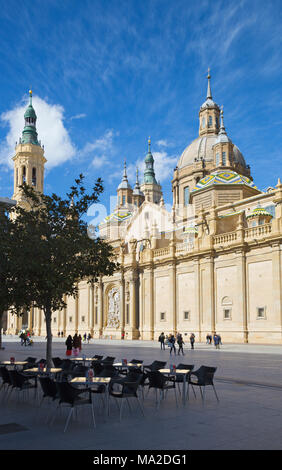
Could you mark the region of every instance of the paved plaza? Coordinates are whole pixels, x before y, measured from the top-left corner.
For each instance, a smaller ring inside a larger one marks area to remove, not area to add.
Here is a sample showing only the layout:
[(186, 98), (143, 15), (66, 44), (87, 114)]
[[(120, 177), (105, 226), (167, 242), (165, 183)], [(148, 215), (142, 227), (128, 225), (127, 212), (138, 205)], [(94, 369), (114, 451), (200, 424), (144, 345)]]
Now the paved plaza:
[[(122, 421), (120, 424), (118, 410), (114, 401), (111, 406), (110, 416), (105, 420), (103, 410), (96, 404), (95, 411), (97, 428), (93, 430), (90, 409), (82, 409), (81, 413), (72, 420), (66, 433), (63, 432), (68, 410), (57, 414), (54, 423), (51, 427), (46, 424), (47, 417), (56, 410), (53, 404), (43, 403), (40, 408), (38, 401), (34, 401), (32, 391), (29, 399), (17, 401), (14, 392), (9, 402), (3, 400), (2, 391), (0, 398), (1, 411), (0, 420), (0, 449), (53, 449), (100, 450), (119, 449), (154, 450), (198, 450), (281, 449), (282, 393), (282, 375), (281, 370), (282, 346), (269, 346), (224, 344), (220, 350), (215, 350), (214, 345), (196, 344), (194, 352), (190, 350), (190, 344), (185, 345), (185, 356), (170, 356), (168, 349), (161, 351), (158, 343), (149, 342), (102, 340), (84, 344), (82, 352), (88, 356), (99, 354), (115, 356), (116, 360), (124, 359), (142, 359), (146, 365), (155, 360), (165, 360), (168, 364), (181, 362), (194, 364), (196, 369), (202, 365), (216, 366), (215, 385), (220, 400), (218, 404), (211, 387), (207, 388), (205, 404), (202, 404), (200, 393), (196, 389), (197, 399), (190, 392), (190, 399), (184, 408), (180, 400), (177, 408), (173, 391), (169, 393), (157, 411), (155, 405), (155, 396), (152, 390), (144, 400), (145, 419), (141, 414), (133, 399), (130, 412), (126, 405)], [(19, 340), (13, 337), (4, 337), (4, 350), (0, 351), (0, 361), (8, 359), (13, 355), (18, 361), (32, 355), (39, 359), (45, 356), (46, 342), (41, 338), (36, 338), (33, 347), (21, 346)], [(53, 338), (53, 356), (65, 357), (65, 340)]]

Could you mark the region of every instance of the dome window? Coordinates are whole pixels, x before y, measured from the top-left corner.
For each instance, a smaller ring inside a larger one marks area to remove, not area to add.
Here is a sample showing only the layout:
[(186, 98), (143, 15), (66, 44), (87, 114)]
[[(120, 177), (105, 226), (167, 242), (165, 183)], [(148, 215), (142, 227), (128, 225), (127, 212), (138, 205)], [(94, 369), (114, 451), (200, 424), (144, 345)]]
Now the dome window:
[(222, 161), (223, 165), (226, 165), (226, 152), (222, 152)]
[(216, 153), (216, 166), (219, 166), (219, 153)]
[(203, 116), (202, 123), (202, 128), (205, 128), (205, 119)]
[(212, 116), (209, 116), (208, 127), (212, 127)]

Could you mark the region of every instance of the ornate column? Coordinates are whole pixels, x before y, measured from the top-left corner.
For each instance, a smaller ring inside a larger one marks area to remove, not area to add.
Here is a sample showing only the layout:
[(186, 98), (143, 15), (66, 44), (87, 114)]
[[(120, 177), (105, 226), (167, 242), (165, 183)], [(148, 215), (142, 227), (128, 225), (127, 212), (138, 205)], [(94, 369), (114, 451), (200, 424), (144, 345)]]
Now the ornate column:
[(120, 284), (120, 327), (121, 337), (124, 337), (125, 329), (125, 285), (124, 274), (122, 271), (121, 275)]
[(273, 313), (275, 320), (275, 324), (280, 325), (280, 330), (279, 341), (281, 341), (282, 325), (282, 300), (281, 265), (281, 258), (280, 243), (276, 243), (272, 245), (272, 273), (273, 285), (272, 289), (273, 307)]
[(98, 282), (98, 326), (99, 336), (102, 336), (103, 332), (103, 316), (104, 318), (103, 311), (103, 283), (101, 277)]
[(91, 283), (88, 287), (89, 299), (89, 327), (91, 336), (93, 336), (94, 326), (94, 287)]

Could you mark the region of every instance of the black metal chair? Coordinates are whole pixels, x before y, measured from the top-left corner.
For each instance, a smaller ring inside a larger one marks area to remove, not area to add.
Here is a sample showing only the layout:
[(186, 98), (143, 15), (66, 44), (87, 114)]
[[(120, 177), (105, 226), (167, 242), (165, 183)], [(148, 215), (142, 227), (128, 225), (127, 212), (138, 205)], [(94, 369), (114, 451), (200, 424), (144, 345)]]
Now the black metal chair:
[(104, 367), (99, 361), (92, 361), (91, 365), (94, 372), (94, 376), (99, 376), (99, 375), (102, 371)]
[[(139, 374), (139, 377), (134, 381), (129, 381), (127, 380), (120, 383), (120, 381), (116, 382), (114, 378), (109, 385), (109, 397), (112, 397), (116, 399), (118, 404), (118, 400), (121, 400), (121, 403), (119, 407), (120, 421), (122, 417), (122, 411), (124, 402), (124, 398), (126, 400), (131, 413), (131, 410), (128, 399), (131, 398), (136, 398), (142, 414), (144, 417), (144, 412), (137, 393), (137, 390), (143, 376)], [(121, 385), (121, 390), (115, 390), (114, 387), (115, 384)]]
[(53, 357), (55, 358), (52, 358), (53, 363), (55, 368), (61, 368), (61, 367), (63, 363), (63, 359), (62, 359), (58, 357)]
[(143, 360), (131, 359), (133, 360), (129, 361), (130, 363), (135, 364), (143, 364)]
[(72, 376), (73, 377), (84, 377), (89, 369), (90, 368), (81, 364), (76, 364), (72, 370), (71, 371), (70, 370), (68, 375)]
[(114, 366), (110, 364), (106, 364), (98, 375), (98, 377), (117, 377), (119, 376), (119, 372)]
[(149, 365), (145, 365), (143, 366), (144, 370), (153, 371), (157, 371), (165, 367), (166, 363), (166, 362), (155, 360), (157, 361), (153, 361), (153, 363)]
[[(31, 389), (37, 390), (37, 376), (35, 375), (26, 375), (17, 371), (18, 370), (10, 370), (8, 371), (12, 385), (12, 387), (9, 393), (8, 398), (9, 398), (13, 390), (15, 390), (19, 392), (23, 392), (23, 393), (30, 390)], [(30, 383), (30, 379), (34, 379), (34, 383)]]
[(113, 364), (115, 359), (115, 357), (108, 356), (106, 357), (102, 360), (99, 362), (102, 364)]
[[(199, 369), (195, 371), (190, 374), (189, 384), (191, 384), (195, 397), (196, 395), (194, 390), (194, 386), (198, 386), (200, 390), (200, 391), (203, 403), (204, 402), (205, 394), (205, 387), (209, 385), (211, 385), (213, 388), (217, 401), (219, 401), (219, 399), (214, 386), (213, 379), (215, 373), (217, 369), (217, 367), (210, 367), (202, 365)], [(196, 379), (192, 380), (195, 375)], [(204, 387), (204, 389), (202, 392), (202, 387)]]
[[(4, 366), (1, 366), (0, 369), (0, 375), (2, 379), (2, 384), (0, 390), (0, 392), (3, 388), (7, 392), (9, 388), (13, 386), (11, 381), (8, 369)], [(5, 396), (5, 394), (3, 398), (4, 400)]]
[[(176, 382), (174, 381), (168, 380), (168, 377), (164, 375), (160, 372), (157, 370), (153, 371), (148, 372), (149, 386), (148, 393), (152, 387), (153, 389), (154, 387), (156, 394), (156, 402), (157, 408), (159, 408), (161, 399), (162, 397), (164, 400), (164, 392), (170, 390), (174, 390), (176, 403), (176, 406), (178, 406), (177, 400), (176, 387)], [(159, 391), (159, 399), (158, 396), (158, 389)]]
[(92, 359), (101, 360), (103, 359), (103, 356), (99, 355), (94, 355), (92, 358)]
[(33, 367), (39, 366), (39, 364), (43, 363), (45, 367), (47, 362), (46, 359), (43, 358), (33, 364), (35, 366)]
[(34, 367), (36, 367), (36, 362), (37, 358), (31, 357), (27, 357), (27, 358), (23, 360), (27, 362), (28, 363), (23, 366), (23, 370), (28, 369)]
[[(79, 406), (83, 406), (87, 405), (91, 406), (94, 427), (96, 427), (94, 409), (91, 397), (91, 393), (89, 388), (80, 389), (73, 387), (70, 383), (66, 382), (56, 382), (57, 389), (59, 398), (59, 402), (56, 411), (61, 405), (65, 405), (71, 408), (65, 425), (64, 432), (65, 432), (69, 424), (70, 419), (75, 408)], [(84, 393), (88, 393), (88, 398), (81, 397), (80, 395)], [(55, 417), (55, 415), (51, 423), (53, 424)]]

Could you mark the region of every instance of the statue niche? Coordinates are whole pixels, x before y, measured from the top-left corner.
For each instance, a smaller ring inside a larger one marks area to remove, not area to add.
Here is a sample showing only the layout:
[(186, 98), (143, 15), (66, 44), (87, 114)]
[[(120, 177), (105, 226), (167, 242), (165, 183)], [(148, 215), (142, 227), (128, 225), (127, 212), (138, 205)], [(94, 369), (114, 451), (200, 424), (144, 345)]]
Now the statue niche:
[(108, 296), (108, 310), (107, 327), (112, 328), (119, 328), (120, 324), (120, 296), (119, 291), (115, 288), (113, 288), (109, 291)]

